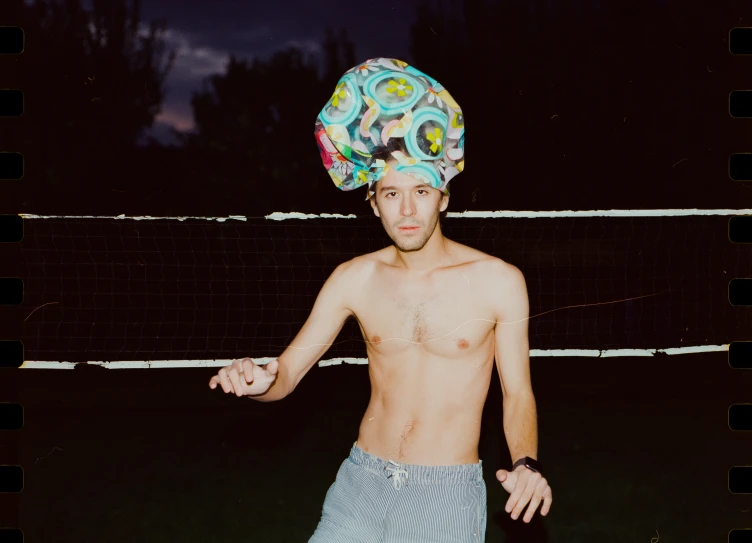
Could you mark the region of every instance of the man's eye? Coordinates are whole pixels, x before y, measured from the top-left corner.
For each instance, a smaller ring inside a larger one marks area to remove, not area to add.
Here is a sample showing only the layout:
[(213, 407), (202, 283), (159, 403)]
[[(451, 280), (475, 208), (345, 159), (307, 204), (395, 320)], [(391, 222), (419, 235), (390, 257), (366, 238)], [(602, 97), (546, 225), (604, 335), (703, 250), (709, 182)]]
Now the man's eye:
[[(394, 192), (389, 192), (391, 193), (387, 193), (387, 197), (391, 197), (390, 196), (398, 193)], [(418, 192), (422, 192), (427, 194), (427, 191), (424, 189), (419, 189)]]

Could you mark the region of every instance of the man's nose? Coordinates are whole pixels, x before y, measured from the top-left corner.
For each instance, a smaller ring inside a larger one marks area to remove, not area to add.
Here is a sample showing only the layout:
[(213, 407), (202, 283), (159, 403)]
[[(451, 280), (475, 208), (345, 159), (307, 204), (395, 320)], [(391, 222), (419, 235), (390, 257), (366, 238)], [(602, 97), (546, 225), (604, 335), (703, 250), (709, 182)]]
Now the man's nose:
[(401, 211), (403, 215), (409, 216), (415, 213), (415, 207), (411, 199), (405, 198), (401, 207)]

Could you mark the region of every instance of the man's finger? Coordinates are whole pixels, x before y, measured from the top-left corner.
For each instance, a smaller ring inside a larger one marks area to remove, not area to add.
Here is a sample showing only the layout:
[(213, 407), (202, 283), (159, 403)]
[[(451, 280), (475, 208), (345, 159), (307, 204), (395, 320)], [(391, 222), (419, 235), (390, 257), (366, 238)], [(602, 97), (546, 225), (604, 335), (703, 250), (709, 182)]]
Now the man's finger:
[(242, 364), (242, 368), (246, 384), (251, 384), (254, 379), (254, 367), (255, 365), (251, 359), (244, 359)]
[(540, 512), (542, 516), (546, 516), (550, 510), (551, 505), (552, 501), (552, 493), (549, 487), (545, 493), (544, 491), (543, 498), (543, 504)]
[(540, 504), (542, 497), (541, 492), (537, 491), (533, 493), (533, 494), (526, 512), (525, 516), (522, 520), (526, 523), (530, 522), (535, 512)]
[(520, 491), (519, 498), (515, 504), (512, 513), (512, 518), (516, 520), (521, 515), (523, 510), (530, 500), (535, 490), (535, 485), (537, 481), (533, 481), (535, 475), (526, 473), (524, 480), (521, 475), (514, 488), (514, 492)]
[(525, 491), (520, 497), (515, 506), (513, 512), (512, 510), (511, 518), (516, 520), (520, 515), (526, 506), (529, 502), (532, 495), (532, 491)]
[(511, 513), (521, 497), (522, 492), (514, 490), (510, 496), (504, 509), (509, 513)]
[(220, 383), (225, 393), (229, 393), (232, 392), (232, 386), (229, 379), (226, 368), (222, 368), (219, 373)]
[(212, 389), (215, 389), (218, 382), (218, 379), (216, 375), (214, 376), (212, 376), (209, 383), (209, 387)]
[(511, 493), (506, 504), (505, 509), (507, 513), (510, 513), (513, 509), (521, 496), (524, 489), (522, 478), (518, 473), (513, 472), (509, 472), (508, 477), (517, 477), (514, 488)]
[(229, 372), (230, 380), (232, 384), (235, 394), (239, 397), (243, 396), (244, 390), (244, 386), (241, 382), (241, 379), (237, 370), (233, 370)]
[(517, 503), (511, 516), (516, 520), (522, 513), (524, 509), (528, 504), (533, 496), (537, 485), (541, 478), (539, 474), (532, 473), (528, 475), (524, 484), (524, 489), (520, 499)]

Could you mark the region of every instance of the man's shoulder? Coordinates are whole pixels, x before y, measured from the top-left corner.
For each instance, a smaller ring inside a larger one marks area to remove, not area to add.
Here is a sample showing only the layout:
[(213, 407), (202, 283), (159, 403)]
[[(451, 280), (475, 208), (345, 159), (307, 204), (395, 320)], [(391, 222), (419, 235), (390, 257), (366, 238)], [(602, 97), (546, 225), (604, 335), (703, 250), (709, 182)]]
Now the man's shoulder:
[(348, 269), (359, 275), (369, 270), (375, 269), (379, 263), (383, 263), (386, 262), (389, 255), (389, 251), (393, 247), (389, 246), (382, 249), (356, 256), (349, 260), (345, 264)]
[(484, 260), (488, 272), (493, 274), (496, 276), (509, 280), (509, 279), (513, 280), (522, 274), (521, 270), (516, 266), (498, 257), (492, 256)]
[(378, 262), (383, 261), (383, 257), (382, 250), (377, 251), (356, 256), (345, 262), (348, 269), (357, 272), (361, 272), (368, 268), (375, 266)]
[(452, 240), (447, 240), (451, 242), (451, 248), (453, 253), (457, 254), (458, 258), (458, 264), (478, 264), (486, 271), (490, 273), (496, 273), (507, 268), (514, 268), (514, 266), (506, 262), (499, 257), (486, 253), (483, 251)]
[(375, 268), (377, 261), (374, 257), (370, 257), (373, 253), (356, 256), (342, 263), (338, 266), (338, 270), (348, 287), (353, 287), (358, 288), (368, 281), (368, 278)]
[(489, 255), (479, 261), (481, 274), (487, 282), (488, 288), (491, 292), (501, 293), (507, 289), (524, 287), (524, 277), (520, 269), (516, 266), (498, 257)]

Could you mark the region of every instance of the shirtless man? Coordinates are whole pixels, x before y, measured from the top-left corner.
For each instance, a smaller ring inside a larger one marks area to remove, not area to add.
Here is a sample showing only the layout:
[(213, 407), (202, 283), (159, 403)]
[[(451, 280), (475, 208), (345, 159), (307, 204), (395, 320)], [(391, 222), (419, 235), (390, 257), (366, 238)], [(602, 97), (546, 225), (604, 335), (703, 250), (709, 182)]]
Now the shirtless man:
[(395, 139), (372, 154), (374, 159), (384, 158), (383, 176), (369, 186), (371, 207), (394, 244), (384, 249), (354, 258), (337, 266), (323, 286), (310, 315), (291, 345), (276, 359), (264, 367), (247, 358), (235, 361), (212, 377), (208, 386), (260, 401), (277, 401), (289, 395), (334, 341), (349, 316), (357, 319), (366, 344), (372, 394), (353, 446), (326, 495), (321, 520), (309, 543), (387, 543), (484, 542), (486, 522), (486, 489), (478, 452), (481, 416), (490, 383), (494, 358), (501, 380), (503, 399), (503, 427), (514, 465), (512, 470), (499, 469), (495, 475), (510, 496), (505, 509), (516, 520), (527, 506), (523, 522), (529, 522), (540, 504), (544, 517), (551, 507), (552, 492), (538, 465), (536, 409), (529, 372), (528, 324), (529, 309), (525, 280), (517, 267), (443, 236), (439, 216), (448, 206), (449, 194), (398, 169), (407, 149)]

